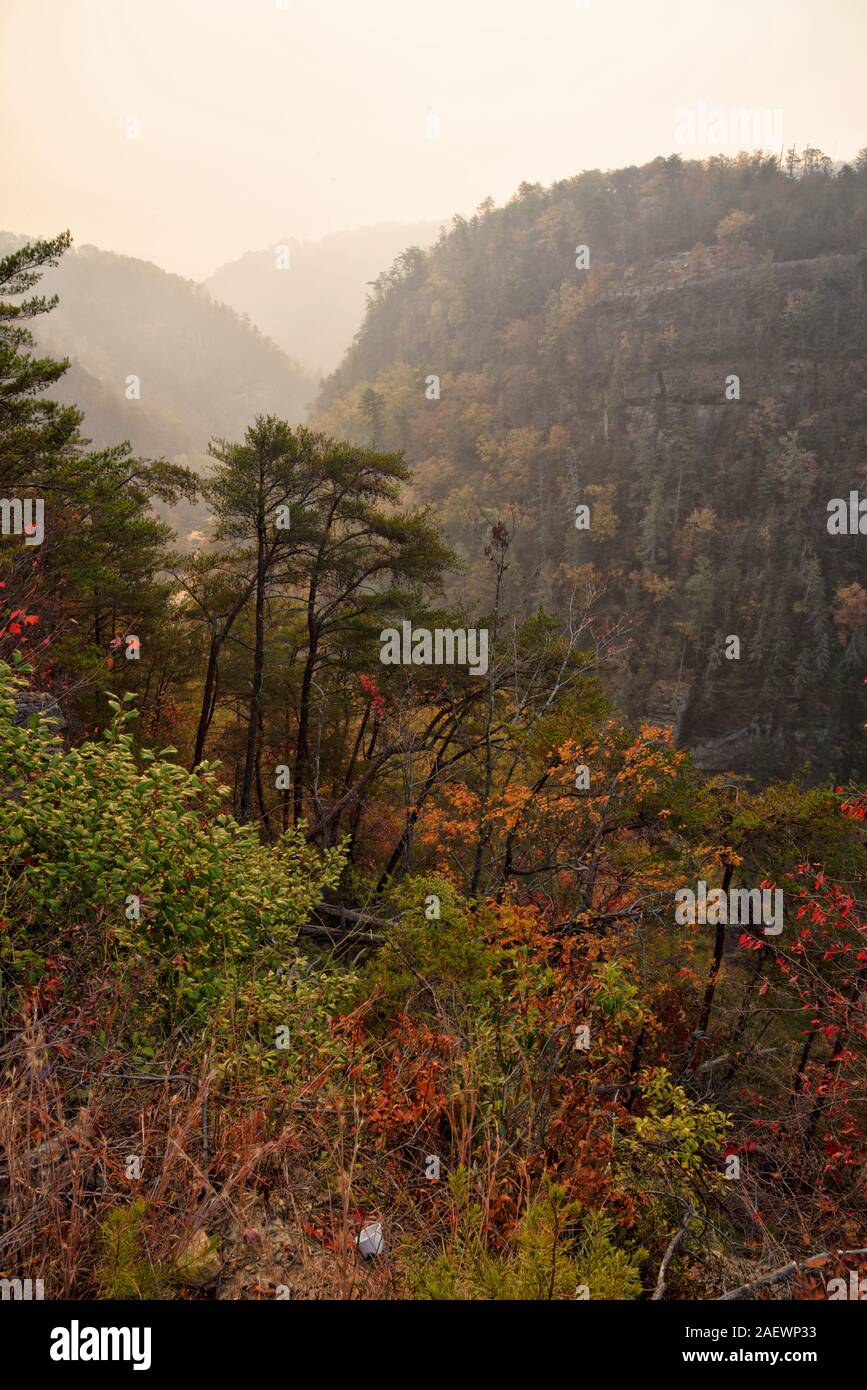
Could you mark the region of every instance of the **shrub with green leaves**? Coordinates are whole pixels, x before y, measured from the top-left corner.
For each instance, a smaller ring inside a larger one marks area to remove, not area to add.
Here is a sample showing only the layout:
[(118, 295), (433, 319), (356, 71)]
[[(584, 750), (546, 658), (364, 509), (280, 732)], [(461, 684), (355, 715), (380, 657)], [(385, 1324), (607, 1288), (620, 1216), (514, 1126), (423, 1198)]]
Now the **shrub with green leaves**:
[(653, 1166), (654, 1159), (675, 1166), (684, 1173), (692, 1173), (700, 1169), (708, 1151), (715, 1153), (721, 1149), (729, 1123), (727, 1116), (717, 1107), (691, 1099), (682, 1088), (674, 1083), (666, 1069), (660, 1068), (648, 1075), (641, 1095), (645, 1113), (634, 1120), (632, 1134), (622, 1137), (622, 1147), (646, 1166)]
[(170, 761), (171, 748), (158, 753), (136, 748), (130, 727), (137, 715), (128, 707), (132, 697), (112, 701), (113, 719), (100, 738), (69, 749), (41, 716), (33, 716), (26, 727), (15, 726), (15, 693), (26, 681), (0, 662), (0, 835), (7, 854), (0, 886), (10, 927), (1, 939), (5, 969), (21, 982), (40, 980), (46, 957), (68, 950), (82, 966), (113, 961), (124, 967), (139, 957), (155, 963), (168, 1024), (217, 1007), (255, 975), (261, 978), (294, 956), (295, 930), (339, 876), (343, 855), (337, 849), (320, 858), (297, 831), (289, 831), (276, 846), (261, 845), (254, 827), (240, 825), (222, 809), (227, 791), (210, 763), (190, 772)]
[[(471, 1012), (474, 1017), (497, 997), (499, 987), (494, 974), (501, 958), (486, 942), (478, 920), (452, 883), (439, 875), (409, 876), (398, 882), (392, 881), (383, 900), (382, 913), (396, 925), (389, 929), (387, 943), (367, 964), (361, 975), (362, 990), (378, 987), (382, 997), (390, 1006), (403, 1008), (406, 996), (417, 990), (420, 979), (426, 981), (459, 1017)], [(426, 915), (426, 904), (432, 894), (439, 899), (439, 916), (430, 920)]]
[(655, 1232), (681, 1222), (685, 1213), (704, 1214), (710, 1195), (720, 1195), (725, 1184), (722, 1169), (722, 1150), (731, 1119), (719, 1108), (692, 1098), (675, 1083), (666, 1068), (645, 1072), (640, 1101), (643, 1113), (634, 1117), (629, 1127), (619, 1134), (615, 1147), (617, 1176), (625, 1191), (644, 1194), (644, 1215), (637, 1225), (652, 1239)]

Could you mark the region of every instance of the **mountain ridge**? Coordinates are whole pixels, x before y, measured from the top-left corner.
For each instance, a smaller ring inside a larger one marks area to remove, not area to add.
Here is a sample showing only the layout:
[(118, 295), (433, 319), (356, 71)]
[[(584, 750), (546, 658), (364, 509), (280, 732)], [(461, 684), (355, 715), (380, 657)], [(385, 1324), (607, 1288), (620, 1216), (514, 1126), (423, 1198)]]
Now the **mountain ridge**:
[[(863, 764), (859, 670), (867, 653), (867, 574), (860, 537), (828, 536), (828, 500), (865, 484), (863, 419), (867, 396), (867, 157), (835, 174), (818, 151), (807, 151), (793, 177), (765, 155), (686, 162), (677, 157), (619, 171), (592, 171), (550, 186), (525, 184), (507, 206), (454, 222), (446, 238), (379, 279), (361, 333), (321, 392), (313, 417), (324, 429), (369, 442), (374, 419), (379, 447), (404, 448), (414, 465), (417, 498), (435, 504), (468, 569), (461, 594), (482, 596), (485, 564), (476, 533), (480, 521), (512, 516), (515, 557), (538, 604), (563, 610), (572, 588), (605, 587), (604, 620), (626, 619), (633, 637), (629, 655), (611, 679), (617, 700), (632, 717), (647, 718), (659, 683), (688, 684), (686, 703), (669, 725), (711, 765), (726, 747), (732, 770), (780, 773), (810, 763), (815, 777), (853, 775)], [(724, 656), (727, 636), (739, 638), (739, 657)], [(591, 523), (578, 532), (574, 517), (587, 504)]]

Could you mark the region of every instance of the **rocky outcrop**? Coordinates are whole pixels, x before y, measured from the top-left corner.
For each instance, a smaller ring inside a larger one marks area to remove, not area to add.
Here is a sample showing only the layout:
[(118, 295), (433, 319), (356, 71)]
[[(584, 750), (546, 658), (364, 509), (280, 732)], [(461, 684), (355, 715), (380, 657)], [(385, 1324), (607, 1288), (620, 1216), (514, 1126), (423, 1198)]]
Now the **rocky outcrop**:
[(16, 711), (14, 723), (19, 726), (24, 726), (33, 715), (42, 716), (55, 730), (60, 731), (66, 727), (66, 721), (56, 697), (46, 692), (27, 691), (15, 697)]

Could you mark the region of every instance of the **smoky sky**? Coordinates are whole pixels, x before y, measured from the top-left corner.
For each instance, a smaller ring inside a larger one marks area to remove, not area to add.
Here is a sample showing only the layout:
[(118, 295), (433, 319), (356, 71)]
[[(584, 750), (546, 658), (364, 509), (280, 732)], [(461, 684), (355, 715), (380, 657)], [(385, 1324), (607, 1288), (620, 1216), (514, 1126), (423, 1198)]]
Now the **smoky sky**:
[(699, 123), (692, 144), (677, 137), (677, 112), (746, 109), (775, 143), (818, 146), (836, 160), (851, 158), (867, 141), (867, 88), (861, 72), (867, 41), (867, 5), (858, 0), (367, 0), (0, 0), (0, 113), (3, 209), (0, 228), (47, 236), (69, 226), (76, 241), (146, 258), (196, 279), (247, 250), (381, 222), (414, 222), (470, 214), (485, 197), (506, 201), (522, 181), (547, 183), (592, 168), (620, 167), (674, 152), (696, 158), (756, 143)]

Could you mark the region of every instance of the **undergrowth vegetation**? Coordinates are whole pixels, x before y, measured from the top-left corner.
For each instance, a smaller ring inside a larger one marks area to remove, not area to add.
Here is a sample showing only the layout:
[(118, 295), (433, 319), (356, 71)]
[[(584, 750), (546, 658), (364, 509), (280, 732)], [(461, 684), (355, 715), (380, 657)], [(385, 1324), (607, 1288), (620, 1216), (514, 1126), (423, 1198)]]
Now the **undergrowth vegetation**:
[[(783, 1293), (823, 1297), (821, 1280), (865, 1256), (867, 1145), (867, 797), (847, 780), (861, 677), (866, 603), (849, 584), (834, 679), (811, 697), (814, 714), (845, 699), (845, 730), (824, 761), (777, 781), (702, 772), (674, 736), (676, 720), (625, 719), (613, 701), (628, 672), (638, 624), (677, 669), (700, 657), (709, 682), (722, 661), (710, 611), (688, 631), (652, 598), (664, 576), (651, 574), (638, 614), (602, 598), (604, 558), (536, 587), (527, 583), (521, 506), (479, 511), (468, 583), (469, 530), (461, 529), (462, 558), (445, 542), (432, 509), (411, 501), (406, 458), (259, 416), (241, 441), (213, 440), (207, 478), (118, 449), (90, 453), (78, 412), (41, 397), (65, 366), (33, 355), (26, 321), (52, 305), (28, 292), (69, 243), (63, 236), (0, 258), (0, 468), (5, 489), (50, 500), (44, 548), (12, 534), (0, 542), (0, 1279), (43, 1279), (47, 1298), (683, 1299), (762, 1291), (776, 1269)], [(210, 512), (208, 543), (180, 558), (152, 506), (201, 492)], [(527, 437), (520, 468), (539, 506), (565, 440), (544, 456)], [(782, 658), (769, 668), (777, 717), (821, 671), (794, 678)], [(382, 643), (416, 631), (423, 659), (382, 662)], [(684, 439), (668, 462), (691, 479), (704, 461)], [(475, 238), (542, 202), (531, 189), (505, 217), (483, 218)], [(801, 643), (807, 611), (793, 578), (786, 616)], [(737, 167), (700, 175), (728, 206)], [(432, 631), (448, 635), (456, 661), (430, 662)], [(483, 663), (459, 658), (468, 633), (485, 634)], [(753, 623), (785, 629), (744, 590)], [(368, 337), (395, 298), (384, 290), (369, 314)], [(791, 489), (803, 459), (792, 446), (782, 481)], [(642, 477), (658, 491), (668, 475), (647, 458)], [(467, 408), (453, 426), (478, 438), (481, 423)], [(863, 167), (838, 182), (863, 200)], [(740, 590), (727, 569), (713, 600)], [(718, 533), (711, 515), (695, 531), (702, 543)], [(593, 501), (614, 527), (614, 497)]]
[[(672, 1284), (707, 1291), (829, 1222), (838, 1245), (851, 1244), (863, 1211), (860, 1129), (864, 1035), (853, 1026), (851, 983), (867, 955), (850, 900), (817, 904), (826, 882), (814, 884), (804, 900), (836, 930), (823, 961), (804, 971), (810, 928), (792, 951), (749, 934), (717, 973), (697, 928), (646, 928), (687, 861), (710, 853), (678, 820), (678, 768), (656, 744), (629, 743), (628, 819), (653, 804), (654, 870), (633, 828), (597, 867), (607, 898), (560, 926), (543, 903), (516, 902), (514, 893), (468, 898), (445, 870), (391, 879), (376, 904), (388, 937), (368, 946), (351, 934), (330, 946), (302, 931), (341, 874), (345, 845), (317, 855), (297, 828), (270, 845), (233, 819), (215, 767), (190, 772), (139, 742), (131, 702), (117, 701), (100, 737), (69, 748), (41, 715), (15, 724), (15, 699), (28, 673), (0, 666), (0, 757), (7, 793), (0, 802), (6, 856), (0, 962), (3, 972), (2, 1267), (36, 1269), (59, 1296), (189, 1297), (218, 1280), (243, 1296), (398, 1296), (427, 1299), (641, 1298), (653, 1291), (656, 1267), (672, 1234), (683, 1228), (688, 1254)], [(826, 1047), (813, 1068), (796, 1060), (785, 1103), (763, 1060), (804, 1050), (797, 1020), (812, 989)], [(733, 1000), (711, 1049), (702, 1049), (693, 1012), (714, 988)], [(364, 1265), (354, 1252), (358, 1230), (375, 1219), (385, 1231), (385, 1253)], [(756, 1038), (748, 1031), (749, 1010), (773, 987), (776, 1013)], [(564, 785), (548, 806), (532, 805), (550, 837), (562, 829)], [(836, 856), (851, 857), (850, 820), (837, 810)], [(736, 1154), (743, 1164), (739, 1183), (726, 1182), (726, 1159)], [(833, 981), (837, 953), (853, 962)], [(799, 1191), (797, 1215), (784, 1194)]]

